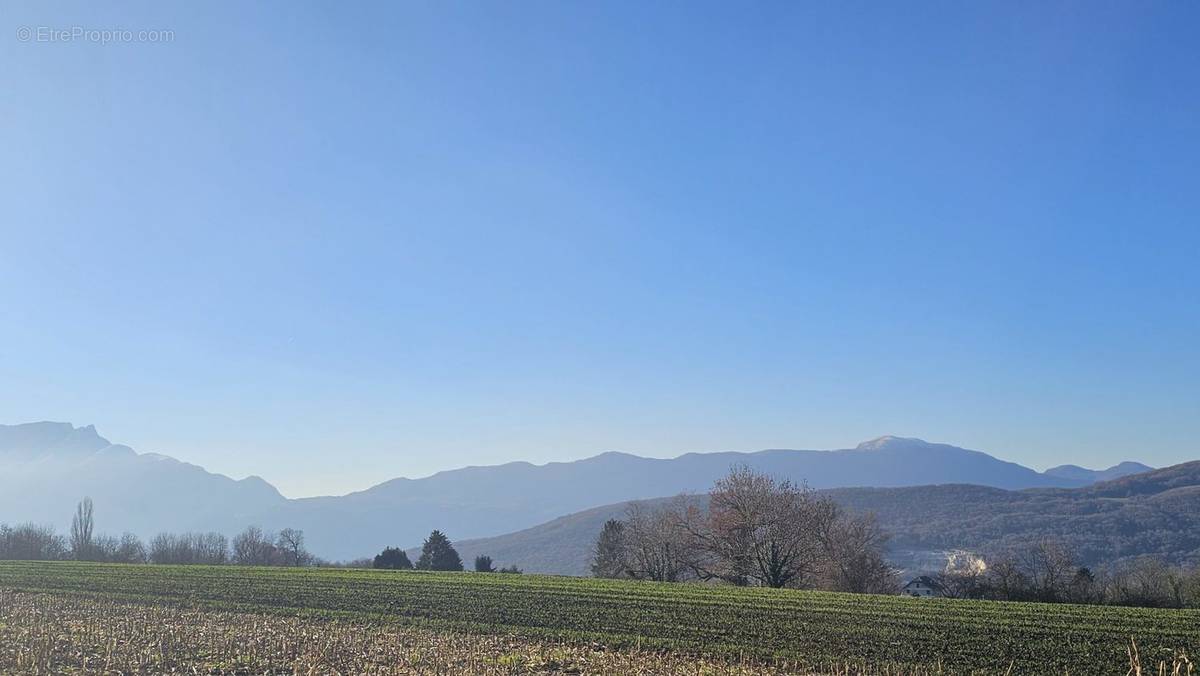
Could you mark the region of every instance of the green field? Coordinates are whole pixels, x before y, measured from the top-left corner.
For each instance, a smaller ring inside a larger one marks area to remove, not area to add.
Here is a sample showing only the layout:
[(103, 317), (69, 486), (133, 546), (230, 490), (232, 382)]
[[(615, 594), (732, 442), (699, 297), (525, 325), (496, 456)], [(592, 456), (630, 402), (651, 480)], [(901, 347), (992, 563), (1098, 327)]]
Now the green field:
[(758, 660), (768, 663), (777, 660), (820, 667), (835, 663), (942, 667), (949, 672), (976, 671), (1026, 673), (1124, 674), (1130, 666), (1125, 652), (1131, 637), (1137, 641), (1144, 663), (1171, 660), (1178, 650), (1200, 653), (1200, 611), (1161, 610), (922, 599), (813, 592), (631, 582), (523, 575), (348, 570), (91, 564), (83, 563), (0, 562), (0, 588), (207, 607), (223, 610), (264, 611), (391, 622), (440, 629), (509, 634)]

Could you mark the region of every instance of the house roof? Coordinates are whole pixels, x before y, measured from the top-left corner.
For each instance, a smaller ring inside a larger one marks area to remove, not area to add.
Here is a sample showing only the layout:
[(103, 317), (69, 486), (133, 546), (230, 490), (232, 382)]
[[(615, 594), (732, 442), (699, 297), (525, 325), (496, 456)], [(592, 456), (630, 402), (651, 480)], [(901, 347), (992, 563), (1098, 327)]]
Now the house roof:
[(919, 584), (932, 588), (936, 588), (937, 585), (935, 580), (929, 576), (922, 575), (912, 579), (904, 585), (904, 588)]

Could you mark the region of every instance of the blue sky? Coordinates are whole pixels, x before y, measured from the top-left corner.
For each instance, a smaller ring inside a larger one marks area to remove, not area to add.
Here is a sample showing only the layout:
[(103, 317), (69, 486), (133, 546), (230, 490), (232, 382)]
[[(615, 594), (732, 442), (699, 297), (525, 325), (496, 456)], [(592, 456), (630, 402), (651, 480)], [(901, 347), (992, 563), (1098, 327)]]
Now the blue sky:
[[(93, 3), (6, 5), (0, 42), (0, 195), (0, 423), (50, 419), (95, 424), (109, 439), (188, 460), (231, 475), (262, 474), (291, 496), (340, 492), (462, 465), (574, 459), (613, 449), (655, 456), (728, 449), (845, 447), (887, 433), (967, 445), (1039, 468), (1067, 461), (1101, 467), (1130, 457), (1161, 466), (1200, 456), (1200, 45), (1194, 38), (1200, 4), (1184, 2), (926, 3), (516, 3), (330, 4), (148, 3), (101, 9)], [(170, 42), (20, 41), (20, 28), (172, 30)]]

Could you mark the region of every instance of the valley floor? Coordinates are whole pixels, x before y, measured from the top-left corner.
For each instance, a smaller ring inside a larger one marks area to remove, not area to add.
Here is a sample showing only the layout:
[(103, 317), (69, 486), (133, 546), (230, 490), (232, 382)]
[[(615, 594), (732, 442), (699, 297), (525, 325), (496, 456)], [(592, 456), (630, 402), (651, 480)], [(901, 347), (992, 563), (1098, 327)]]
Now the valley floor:
[(1189, 674), (1179, 655), (1200, 652), (1200, 612), (962, 601), (492, 574), (66, 563), (0, 562), (0, 673), (461, 673), (734, 674), (757, 673), (921, 673), (1125, 674), (1131, 669), (1127, 648), (1135, 640), (1141, 663), (1157, 674), (1160, 662)]

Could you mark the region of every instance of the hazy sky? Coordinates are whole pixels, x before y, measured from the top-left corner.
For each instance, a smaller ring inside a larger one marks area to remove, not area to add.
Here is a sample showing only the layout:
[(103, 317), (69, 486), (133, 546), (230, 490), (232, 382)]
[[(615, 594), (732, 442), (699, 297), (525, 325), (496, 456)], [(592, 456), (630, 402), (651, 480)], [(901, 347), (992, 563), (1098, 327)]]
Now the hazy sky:
[[(1066, 461), (1100, 467), (1129, 457), (1160, 466), (1200, 456), (1200, 2), (745, 3), (478, 2), (474, 3), (148, 3), (103, 11), (98, 4), (7, 3), (0, 15), (0, 424), (47, 419), (94, 425), (111, 440), (185, 459), (234, 476), (259, 473), (291, 496), (344, 492), (399, 475), (416, 476), (467, 464), (574, 459), (613, 449), (649, 455), (728, 449), (847, 447), (885, 433), (956, 443), (1040, 468)], [(131, 30), (133, 41), (49, 40), (48, 29)], [(168, 42), (139, 41), (142, 30), (173, 31)]]

